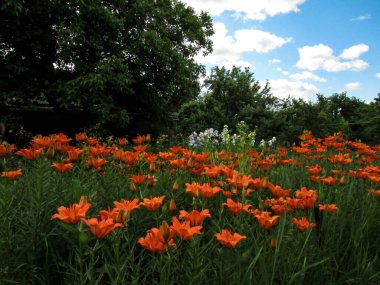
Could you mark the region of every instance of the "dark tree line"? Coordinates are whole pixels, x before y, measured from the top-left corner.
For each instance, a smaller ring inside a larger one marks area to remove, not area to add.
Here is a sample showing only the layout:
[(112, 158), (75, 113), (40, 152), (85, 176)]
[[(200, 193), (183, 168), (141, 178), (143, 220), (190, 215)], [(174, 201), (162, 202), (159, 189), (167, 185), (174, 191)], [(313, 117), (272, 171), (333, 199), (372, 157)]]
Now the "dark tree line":
[(244, 121), (253, 129), (257, 130), (258, 139), (269, 139), (275, 136), (280, 142), (294, 142), (298, 136), (305, 130), (310, 130), (317, 136), (327, 136), (339, 131), (343, 132), (349, 139), (361, 139), (367, 142), (376, 143), (380, 142), (380, 96), (369, 104), (354, 97), (350, 97), (345, 93), (336, 93), (328, 97), (317, 93), (317, 101), (313, 102), (295, 98), (279, 99), (272, 96), (269, 85), (262, 86), (254, 79), (254, 75), (247, 69), (243, 70), (237, 67), (227, 70), (223, 68), (216, 67), (204, 82), (208, 88), (205, 94), (183, 105), (180, 114), (183, 119), (182, 132), (201, 131), (210, 127), (221, 130), (225, 124), (233, 129), (239, 121)]

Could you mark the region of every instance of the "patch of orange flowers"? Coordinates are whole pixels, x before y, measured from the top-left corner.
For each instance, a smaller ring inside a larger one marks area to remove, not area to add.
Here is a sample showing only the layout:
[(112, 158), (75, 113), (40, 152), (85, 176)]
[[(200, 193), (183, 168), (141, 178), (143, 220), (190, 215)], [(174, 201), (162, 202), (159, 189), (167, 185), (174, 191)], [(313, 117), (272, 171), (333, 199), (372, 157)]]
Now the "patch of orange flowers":
[[(265, 235), (270, 235), (270, 230), (277, 226), (281, 216), (289, 215), (298, 232), (303, 232), (318, 226), (306, 217), (314, 212), (316, 223), (318, 215), (328, 218), (340, 218), (337, 214), (340, 210), (334, 201), (329, 201), (328, 188), (335, 190), (343, 189), (355, 179), (360, 179), (374, 188), (380, 183), (380, 167), (374, 164), (379, 160), (380, 146), (372, 147), (363, 143), (346, 141), (341, 133), (325, 138), (314, 138), (310, 132), (306, 131), (298, 138), (302, 141), (299, 146), (274, 150), (267, 148), (261, 150), (247, 149), (245, 153), (234, 153), (227, 151), (197, 153), (193, 150), (178, 146), (174, 146), (165, 151), (156, 153), (150, 152), (151, 135), (139, 135), (129, 143), (126, 138), (120, 138), (112, 142), (104, 144), (99, 140), (79, 132), (75, 137), (78, 146), (70, 145), (71, 139), (62, 134), (33, 138), (29, 147), (17, 151), (14, 145), (0, 145), (0, 156), (5, 160), (14, 153), (26, 160), (22, 164), (30, 164), (41, 156), (40, 162), (47, 162), (53, 170), (62, 173), (69, 171), (74, 174), (84, 163), (88, 170), (94, 169), (104, 174), (102, 170), (105, 165), (110, 165), (110, 173), (120, 173), (126, 181), (125, 190), (130, 200), (124, 199), (114, 202), (111, 208), (101, 210), (95, 217), (87, 218), (86, 215), (91, 205), (83, 195), (79, 202), (68, 206), (60, 206), (50, 219), (58, 219), (67, 224), (77, 224), (82, 231), (83, 224), (98, 239), (104, 238), (117, 228), (130, 231), (129, 225), (141, 214), (155, 216), (154, 227), (146, 231), (146, 236), (138, 238), (138, 244), (153, 253), (163, 253), (177, 246), (175, 242), (207, 236), (207, 227), (215, 225), (212, 219), (227, 218), (235, 222), (245, 219), (250, 223), (267, 231)], [(247, 237), (223, 228), (220, 233), (211, 233), (224, 247), (231, 248)], [(303, 173), (306, 183), (302, 185), (289, 185), (289, 180), (275, 181), (281, 168), (290, 167), (298, 173)], [(13, 182), (23, 174), (22, 168), (12, 171), (2, 172), (1, 176)], [(240, 170), (242, 157), (247, 157), (246, 164), (247, 174)], [(369, 194), (380, 197), (380, 190), (368, 189)], [(130, 215), (142, 207), (154, 213), (144, 212)], [(318, 183), (314, 190), (303, 186)], [(161, 177), (169, 177), (169, 182), (161, 183)], [(303, 213), (300, 219), (293, 216)], [(170, 226), (165, 220), (171, 220)], [(253, 176), (260, 172), (260, 177)], [(277, 248), (273, 241), (272, 247)]]

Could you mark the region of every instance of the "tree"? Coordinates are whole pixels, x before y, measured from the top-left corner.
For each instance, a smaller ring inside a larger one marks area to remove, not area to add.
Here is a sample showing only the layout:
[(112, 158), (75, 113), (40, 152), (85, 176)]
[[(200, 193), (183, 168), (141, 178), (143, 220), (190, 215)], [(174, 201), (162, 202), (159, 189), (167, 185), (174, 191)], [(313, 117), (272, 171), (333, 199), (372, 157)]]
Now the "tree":
[[(216, 67), (212, 69), (210, 76), (206, 78), (205, 83), (207, 90), (206, 94), (201, 98), (199, 98), (193, 103), (185, 105), (181, 110), (180, 115), (183, 119), (183, 132), (199, 131), (210, 127), (221, 130), (226, 123), (232, 129), (241, 121), (245, 121), (252, 129), (258, 127), (264, 131), (265, 125), (265, 121), (270, 117), (272, 113), (270, 109), (275, 105), (276, 99), (270, 95), (270, 89), (268, 83), (262, 88), (258, 81), (254, 79), (253, 73), (247, 68), (243, 70), (239, 67), (233, 67), (230, 71), (224, 67)], [(189, 122), (196, 122), (196, 124), (189, 124)], [(193, 110), (196, 105), (198, 110)]]
[(28, 1), (16, 0), (4, 0), (0, 5), (0, 98), (3, 105), (15, 104), (20, 105), (33, 104), (38, 101), (46, 101), (57, 110), (68, 110), (75, 109), (89, 111), (95, 118), (94, 122), (101, 128), (122, 129), (126, 127), (139, 133), (164, 128), (170, 128), (169, 114), (178, 110), (179, 106), (196, 97), (199, 92), (198, 76), (204, 72), (204, 68), (195, 62), (193, 57), (200, 52), (207, 54), (213, 49), (210, 37), (213, 33), (211, 18), (207, 13), (195, 14), (193, 9), (176, 0), (88, 0), (50, 1), (32, 0)]

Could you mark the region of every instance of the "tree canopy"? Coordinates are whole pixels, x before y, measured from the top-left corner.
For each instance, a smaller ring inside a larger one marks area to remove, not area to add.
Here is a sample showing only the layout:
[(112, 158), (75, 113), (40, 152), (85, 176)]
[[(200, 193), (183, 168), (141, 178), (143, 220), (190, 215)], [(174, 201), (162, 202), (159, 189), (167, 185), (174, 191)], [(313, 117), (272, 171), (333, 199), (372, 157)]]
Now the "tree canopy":
[(169, 114), (176, 111), (184, 103), (196, 97), (199, 92), (198, 77), (204, 72), (204, 68), (194, 61), (193, 57), (200, 52), (206, 54), (212, 51), (212, 43), (210, 37), (213, 33), (211, 17), (207, 13), (196, 14), (193, 9), (176, 0), (70, 0), (66, 1), (56, 0), (49, 1), (33, 0), (28, 1), (16, 0), (5, 0), (0, 3), (0, 99), (2, 105), (27, 105), (42, 101), (47, 102), (57, 110), (79, 110), (88, 111), (94, 118), (94, 124), (102, 128), (128, 128), (142, 133), (163, 126), (170, 127)]
[(236, 126), (238, 122), (243, 121), (253, 126), (264, 128), (264, 120), (271, 115), (270, 109), (275, 105), (276, 99), (271, 96), (268, 82), (265, 86), (261, 87), (258, 81), (254, 79), (253, 73), (247, 68), (233, 67), (230, 71), (224, 67), (216, 67), (212, 69), (210, 76), (205, 79), (206, 94), (186, 104), (181, 108), (180, 115), (182, 117), (184, 130), (194, 130), (198, 131), (202, 130), (202, 124), (205, 124), (216, 129), (222, 129), (223, 125)]

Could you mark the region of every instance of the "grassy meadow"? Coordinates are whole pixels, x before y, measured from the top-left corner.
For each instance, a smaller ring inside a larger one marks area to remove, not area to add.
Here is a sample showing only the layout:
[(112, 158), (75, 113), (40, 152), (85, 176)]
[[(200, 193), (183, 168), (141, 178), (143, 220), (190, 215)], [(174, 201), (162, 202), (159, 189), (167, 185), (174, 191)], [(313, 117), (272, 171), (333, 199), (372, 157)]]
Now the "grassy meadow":
[(102, 141), (82, 133), (70, 138), (63, 134), (34, 137), (26, 149), (7, 144), (0, 145), (0, 284), (264, 284), (380, 284), (380, 146), (369, 146), (360, 142), (348, 141), (339, 134), (324, 138), (315, 138), (306, 131), (300, 138), (299, 145), (286, 148), (279, 146), (249, 148), (245, 145), (219, 147), (211, 145), (195, 148), (176, 146), (167, 148), (152, 141), (149, 135), (138, 137), (130, 141), (124, 138)]

